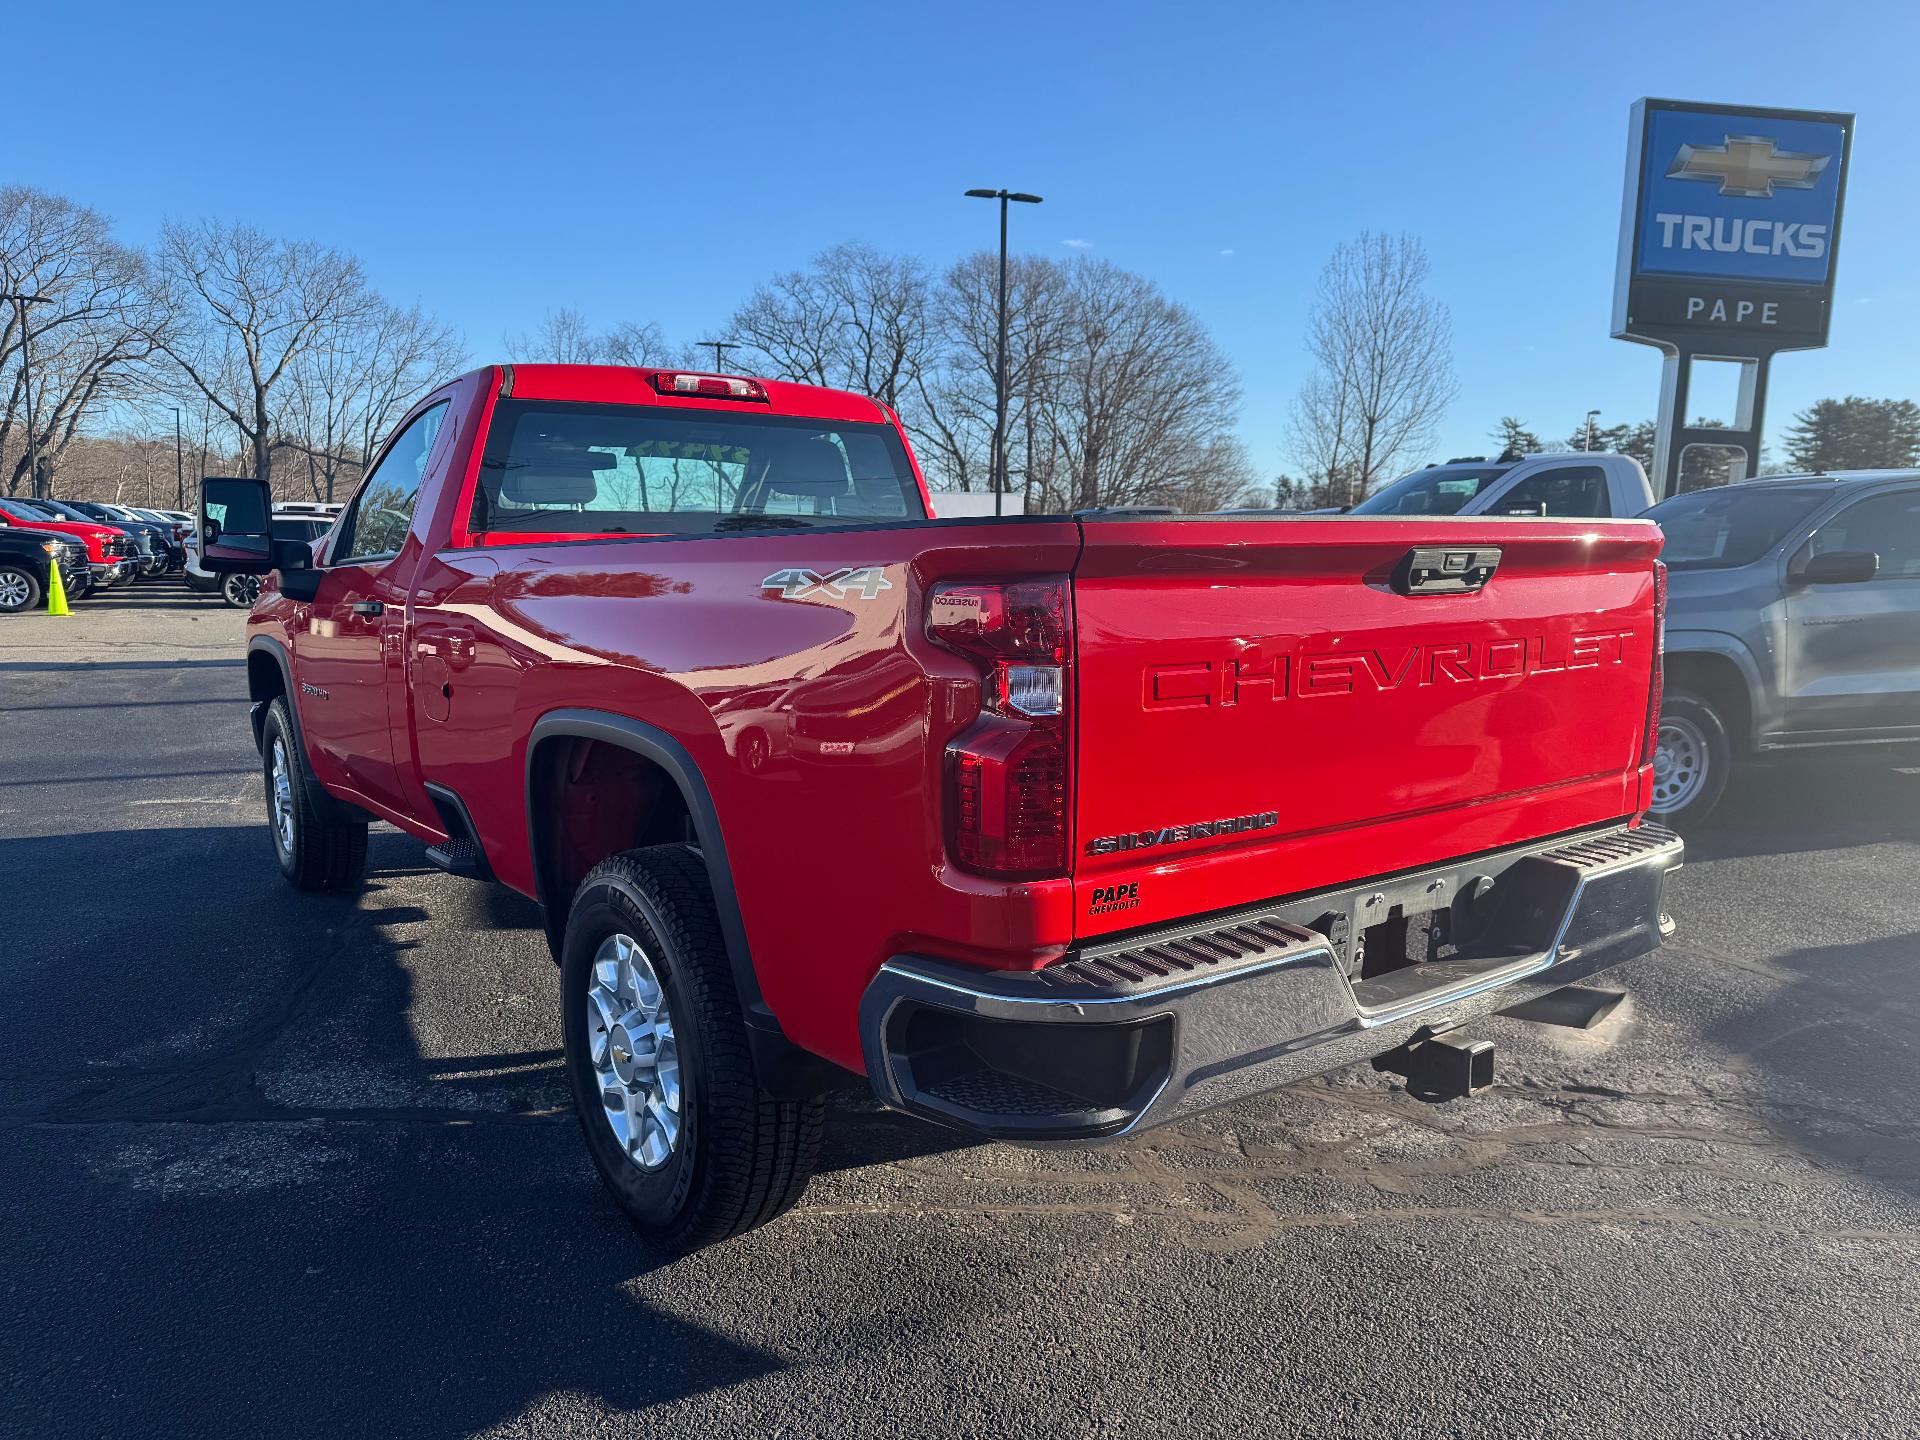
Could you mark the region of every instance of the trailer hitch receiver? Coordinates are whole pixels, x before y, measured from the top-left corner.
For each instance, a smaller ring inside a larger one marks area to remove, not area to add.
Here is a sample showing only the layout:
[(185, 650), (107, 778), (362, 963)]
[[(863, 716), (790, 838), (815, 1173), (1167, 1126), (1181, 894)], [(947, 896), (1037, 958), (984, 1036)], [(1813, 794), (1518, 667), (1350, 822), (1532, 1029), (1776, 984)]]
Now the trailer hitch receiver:
[(1424, 1032), (1407, 1043), (1372, 1060), (1375, 1071), (1395, 1073), (1405, 1078), (1410, 1096), (1432, 1103), (1470, 1096), (1491, 1088), (1494, 1075), (1494, 1043), (1489, 1040), (1472, 1041), (1457, 1035)]

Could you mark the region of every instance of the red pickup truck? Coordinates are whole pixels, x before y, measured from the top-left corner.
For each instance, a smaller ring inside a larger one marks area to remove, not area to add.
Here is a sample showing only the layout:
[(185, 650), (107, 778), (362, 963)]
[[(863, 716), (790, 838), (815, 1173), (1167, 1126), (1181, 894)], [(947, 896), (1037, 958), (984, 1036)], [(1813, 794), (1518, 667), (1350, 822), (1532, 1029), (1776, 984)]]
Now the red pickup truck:
[(359, 885), (372, 819), (417, 835), (441, 869), (499, 882), (539, 901), (562, 977), (565, 1067), (599, 1173), (637, 1226), (667, 1245), (697, 1245), (765, 1221), (797, 1200), (815, 1158), (826, 1095), (861, 1074), (885, 1104), (987, 1137), (1039, 1144), (1101, 1140), (1369, 1058), (1438, 1099), (1488, 1083), (1491, 1048), (1463, 1037), (1471, 1022), (1660, 944), (1662, 880), (1682, 856), (1672, 834), (1645, 823), (1661, 674), (1661, 534), (1642, 521), (1173, 518), (1121, 514), (936, 521), (898, 417), (867, 397), (768, 380), (608, 366), (485, 367), (442, 387), (408, 414), (329, 534), (311, 546), (271, 540), (264, 484), (208, 479), (199, 518), (208, 569), (273, 574), (251, 615), (246, 660), (277, 860), (296, 887), (341, 890)]

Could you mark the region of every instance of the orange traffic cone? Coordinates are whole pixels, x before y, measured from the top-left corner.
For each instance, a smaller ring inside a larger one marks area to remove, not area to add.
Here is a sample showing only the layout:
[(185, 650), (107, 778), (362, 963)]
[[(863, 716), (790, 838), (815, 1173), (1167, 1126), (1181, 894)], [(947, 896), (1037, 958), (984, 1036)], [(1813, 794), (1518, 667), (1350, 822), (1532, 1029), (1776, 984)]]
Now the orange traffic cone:
[(49, 565), (48, 602), (47, 611), (50, 616), (69, 616), (71, 612), (67, 602), (59, 563), (56, 556)]

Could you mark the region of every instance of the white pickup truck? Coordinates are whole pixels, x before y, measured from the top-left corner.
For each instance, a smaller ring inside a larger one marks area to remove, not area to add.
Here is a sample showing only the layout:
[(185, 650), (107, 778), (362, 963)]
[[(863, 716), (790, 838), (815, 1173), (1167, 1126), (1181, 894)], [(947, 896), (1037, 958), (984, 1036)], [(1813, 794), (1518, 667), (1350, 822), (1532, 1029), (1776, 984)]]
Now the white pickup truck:
[(1476, 457), (1427, 466), (1386, 486), (1352, 508), (1352, 514), (1406, 516), (1514, 516), (1593, 519), (1638, 517), (1656, 501), (1644, 470), (1632, 457), (1616, 453), (1574, 453), (1533, 455), (1491, 462)]

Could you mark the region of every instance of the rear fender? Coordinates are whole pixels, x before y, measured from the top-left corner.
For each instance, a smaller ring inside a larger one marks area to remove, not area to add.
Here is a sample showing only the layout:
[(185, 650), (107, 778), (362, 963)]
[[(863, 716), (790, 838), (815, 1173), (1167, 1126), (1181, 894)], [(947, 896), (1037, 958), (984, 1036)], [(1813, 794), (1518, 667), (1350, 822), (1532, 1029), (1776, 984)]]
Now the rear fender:
[(1738, 677), (1745, 714), (1726, 717), (1732, 738), (1740, 752), (1751, 752), (1759, 736), (1772, 728), (1775, 706), (1751, 649), (1732, 633), (1709, 630), (1669, 629), (1666, 636), (1665, 657), (1668, 690), (1684, 683), (1689, 657), (1706, 657), (1724, 674), (1729, 667)]
[(847, 1072), (789, 1042), (764, 997), (750, 953), (732, 871), (717, 810), (694, 758), (678, 740), (652, 725), (610, 712), (576, 708), (551, 711), (534, 724), (527, 750), (526, 787), (528, 838), (534, 878), (551, 938), (558, 941), (571, 896), (557, 894), (539, 824), (535, 823), (536, 764), (544, 741), (575, 736), (627, 750), (655, 764), (680, 791), (707, 872), (747, 1034), (762, 1083), (774, 1092), (788, 1097), (825, 1093), (847, 1082)]

